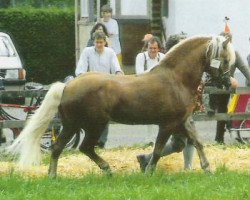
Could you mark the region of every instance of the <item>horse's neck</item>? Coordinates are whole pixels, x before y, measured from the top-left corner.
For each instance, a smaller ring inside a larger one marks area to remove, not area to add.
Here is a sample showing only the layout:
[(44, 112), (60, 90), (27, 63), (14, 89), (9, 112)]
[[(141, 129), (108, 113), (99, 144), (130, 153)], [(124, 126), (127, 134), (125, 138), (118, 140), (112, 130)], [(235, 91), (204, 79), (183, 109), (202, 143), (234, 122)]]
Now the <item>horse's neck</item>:
[(190, 64), (186, 66), (179, 69), (177, 67), (175, 70), (176, 76), (179, 77), (180, 81), (181, 82), (187, 87), (188, 87), (192, 90), (196, 90), (201, 81), (202, 75), (204, 71), (204, 69), (203, 65), (199, 62), (195, 63), (195, 62), (192, 64)]
[[(183, 54), (184, 56), (177, 58), (179, 59), (170, 58), (166, 58), (164, 65), (159, 66), (163, 68), (167, 67), (167, 69), (171, 70), (178, 82), (182, 82), (183, 84), (191, 90), (196, 90), (198, 86), (200, 83), (202, 75), (205, 69), (206, 63), (207, 65), (206, 61), (204, 47), (199, 47), (201, 48), (197, 48), (194, 50), (198, 53), (190, 53)], [(192, 52), (192, 49), (188, 51)]]

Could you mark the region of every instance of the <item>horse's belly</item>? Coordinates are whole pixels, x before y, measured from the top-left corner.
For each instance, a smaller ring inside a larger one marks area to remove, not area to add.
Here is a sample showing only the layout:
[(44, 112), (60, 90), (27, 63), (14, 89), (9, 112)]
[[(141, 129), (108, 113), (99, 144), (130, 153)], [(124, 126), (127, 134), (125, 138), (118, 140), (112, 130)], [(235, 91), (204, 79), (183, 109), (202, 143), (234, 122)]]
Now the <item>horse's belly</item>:
[(127, 109), (126, 110), (114, 112), (110, 115), (112, 121), (125, 124), (159, 124), (167, 122), (175, 121), (176, 120), (181, 120), (184, 116), (186, 111), (182, 110), (176, 110), (175, 112), (171, 111), (155, 110), (150, 111), (146, 110), (139, 111), (135, 109), (131, 110)]

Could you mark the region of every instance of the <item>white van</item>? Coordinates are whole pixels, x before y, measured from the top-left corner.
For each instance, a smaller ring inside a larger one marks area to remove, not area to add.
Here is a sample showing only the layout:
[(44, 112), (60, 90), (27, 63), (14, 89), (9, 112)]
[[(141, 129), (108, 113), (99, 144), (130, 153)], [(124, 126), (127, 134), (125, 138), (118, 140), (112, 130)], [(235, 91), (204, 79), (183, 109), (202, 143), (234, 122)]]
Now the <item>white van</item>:
[[(9, 91), (10, 90), (15, 90), (17, 91), (24, 90), (24, 88), (26, 80), (26, 73), (23, 67), (22, 63), (14, 45), (9, 35), (5, 34), (7, 33), (0, 32), (0, 89), (3, 90)], [(9, 99), (12, 100), (14, 99)]]

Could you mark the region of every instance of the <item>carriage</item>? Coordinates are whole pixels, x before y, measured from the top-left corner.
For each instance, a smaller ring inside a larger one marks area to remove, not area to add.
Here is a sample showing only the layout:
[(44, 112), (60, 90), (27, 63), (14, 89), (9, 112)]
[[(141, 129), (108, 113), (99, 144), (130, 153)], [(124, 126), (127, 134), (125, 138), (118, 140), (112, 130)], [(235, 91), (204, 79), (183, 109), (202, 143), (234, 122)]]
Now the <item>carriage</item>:
[[(8, 103), (0, 101), (0, 114), (1, 130), (0, 145), (4, 146), (8, 146), (20, 133), (25, 123), (25, 121), (29, 119), (40, 106), (45, 95), (48, 90), (47, 86), (44, 86), (41, 84), (33, 82), (26, 83), (23, 91), (1, 91), (1, 97), (5, 97), (12, 98), (12, 96), (16, 96), (21, 97), (26, 99), (25, 104), (21, 104)], [(61, 129), (62, 129), (59, 117), (56, 115), (53, 121), (54, 121), (48, 128), (45, 133), (41, 139), (41, 147), (42, 151), (49, 151), (52, 145), (56, 140), (59, 134)], [(70, 149), (72, 148), (76, 148), (78, 144), (81, 136), (77, 134), (67, 143), (66, 148)], [(3, 136), (3, 128), (7, 128), (10, 130), (7, 138)]]
[[(228, 113), (246, 113), (250, 112), (250, 94), (234, 94), (231, 99), (229, 103), (228, 109)], [(248, 119), (244, 119), (242, 120), (233, 120), (228, 122), (227, 127), (230, 133), (234, 131), (235, 131), (237, 135), (236, 140), (237, 140), (241, 143), (246, 143), (250, 142), (250, 137), (244, 137), (242, 136), (242, 132), (245, 132), (250, 131), (250, 120)]]

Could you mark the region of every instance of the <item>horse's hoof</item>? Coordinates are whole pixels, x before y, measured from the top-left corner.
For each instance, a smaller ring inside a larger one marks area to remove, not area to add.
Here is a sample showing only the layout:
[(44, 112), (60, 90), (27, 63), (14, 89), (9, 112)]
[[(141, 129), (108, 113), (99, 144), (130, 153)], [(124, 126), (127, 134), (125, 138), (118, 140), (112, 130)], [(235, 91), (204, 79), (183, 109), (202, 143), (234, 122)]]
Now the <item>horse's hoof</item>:
[(203, 167), (204, 172), (207, 174), (212, 174), (213, 173), (209, 165), (205, 166), (207, 167)]
[(204, 172), (207, 174), (213, 174), (212, 169), (211, 171), (210, 166), (208, 169), (204, 169)]
[(110, 170), (112, 169), (108, 169), (104, 170), (105, 175), (109, 176), (107, 177), (112, 177), (113, 175), (112, 171)]
[(144, 173), (146, 168), (148, 164), (148, 160), (146, 159), (145, 155), (138, 155), (136, 156), (138, 163), (139, 161), (140, 168), (142, 173), (143, 172)]
[(145, 174), (152, 175), (155, 170), (155, 165), (147, 165), (146, 169), (145, 170)]
[(190, 167), (184, 167), (184, 170), (188, 172), (189, 171), (193, 171), (193, 168), (189, 166)]
[(52, 171), (52, 170), (49, 169), (48, 173), (48, 177), (51, 179), (55, 179), (57, 177), (57, 173)]
[(54, 173), (49, 173), (48, 176), (50, 179), (56, 179), (57, 175)]

